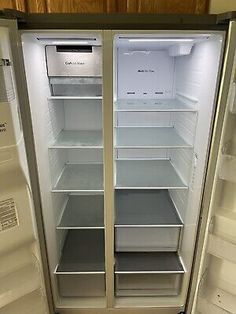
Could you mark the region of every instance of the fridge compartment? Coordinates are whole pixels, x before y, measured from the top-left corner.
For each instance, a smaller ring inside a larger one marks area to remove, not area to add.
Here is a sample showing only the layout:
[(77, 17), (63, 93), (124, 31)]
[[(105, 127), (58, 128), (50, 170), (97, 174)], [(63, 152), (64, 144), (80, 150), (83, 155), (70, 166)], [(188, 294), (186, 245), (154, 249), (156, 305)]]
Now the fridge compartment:
[(62, 251), (61, 258), (56, 270), (56, 274), (89, 274), (104, 274), (105, 272), (104, 240), (104, 230), (88, 229), (90, 230), (68, 230)]
[(116, 253), (115, 278), (116, 276), (116, 296), (156, 296), (160, 295), (165, 296), (177, 295), (180, 289), (182, 277), (184, 270), (177, 253), (168, 252), (164, 253), (163, 252), (157, 253), (129, 253)]
[(55, 140), (55, 141), (49, 148), (84, 148), (82, 147), (89, 148), (102, 148), (103, 146), (103, 142), (102, 138), (103, 138), (102, 130), (62, 130), (59, 134)]
[(104, 228), (104, 199), (103, 195), (69, 195), (69, 198), (67, 202), (61, 218), (59, 223), (56, 229), (100, 229)]
[(59, 292), (61, 297), (101, 297), (105, 296), (105, 275), (103, 274), (81, 274), (77, 275), (73, 274), (63, 275), (59, 274), (57, 277)]
[(116, 111), (133, 112), (145, 112), (149, 111), (153, 112), (157, 111), (158, 112), (179, 112), (177, 111), (184, 112), (196, 112), (197, 110), (194, 106), (186, 105), (185, 103), (178, 99), (118, 99), (114, 104), (114, 110)]
[(170, 160), (166, 160), (162, 159), (158, 160), (130, 160), (116, 160), (116, 179), (115, 188), (118, 189), (155, 189), (187, 189), (188, 187), (183, 181), (179, 175), (176, 171)]
[(174, 127), (118, 127), (115, 129), (116, 133), (116, 140), (115, 147), (119, 149), (124, 148), (191, 148), (192, 146), (191, 144), (186, 142), (178, 133)]
[(80, 191), (89, 192), (93, 191), (96, 192), (103, 192), (103, 167), (102, 163), (92, 163), (90, 164), (66, 164), (59, 177), (55, 185), (52, 190), (54, 192), (82, 192)]
[(116, 251), (177, 251), (179, 243), (180, 235), (183, 223), (178, 215), (174, 205), (169, 195), (168, 191), (164, 190), (142, 190), (137, 191), (133, 190), (117, 190), (115, 196), (116, 219), (115, 220), (115, 243)]
[(230, 181), (231, 182), (236, 183), (236, 156), (230, 155), (221, 155), (221, 157), (219, 169), (219, 177), (224, 180)]
[(182, 274), (115, 274), (115, 293), (117, 297), (126, 296), (176, 296), (179, 294), (181, 285), (182, 278)]
[(55, 77), (49, 79), (50, 84), (51, 88), (51, 92), (52, 96), (70, 96), (91, 97), (101, 97), (102, 95), (102, 79), (101, 77), (95, 78), (83, 78), (65, 77), (61, 78)]

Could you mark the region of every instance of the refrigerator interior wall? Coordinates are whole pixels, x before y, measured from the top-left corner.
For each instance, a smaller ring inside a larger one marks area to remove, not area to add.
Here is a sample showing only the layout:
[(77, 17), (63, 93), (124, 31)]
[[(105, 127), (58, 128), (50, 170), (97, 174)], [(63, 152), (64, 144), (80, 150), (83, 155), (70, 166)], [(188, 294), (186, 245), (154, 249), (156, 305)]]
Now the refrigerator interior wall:
[[(208, 148), (216, 94), (216, 90), (222, 51), (222, 36), (218, 34), (205, 35), (183, 33), (176, 35), (165, 34), (157, 35), (130, 34), (129, 33), (114, 36), (114, 79), (115, 83), (114, 94), (114, 185), (116, 198), (115, 207), (116, 214), (115, 229), (115, 240), (116, 262), (118, 266), (122, 257), (125, 261), (122, 269), (116, 267), (116, 296), (159, 296), (156, 302), (163, 302), (162, 295), (176, 297), (176, 304), (184, 304), (186, 296), (191, 268), (197, 223)], [(155, 273), (162, 277), (163, 288), (153, 286), (154, 278), (149, 273)], [(172, 240), (172, 247), (169, 243), (173, 228), (178, 226), (182, 229)], [(167, 208), (179, 217), (179, 221), (173, 221), (167, 214)], [(165, 290), (165, 280), (172, 284), (172, 289)], [(155, 258), (164, 263), (158, 268), (154, 262)], [(178, 279), (178, 285), (169, 276), (174, 273)], [(160, 240), (156, 239), (156, 245), (152, 238), (162, 233)], [(126, 194), (127, 202), (122, 201), (122, 193)], [(136, 267), (140, 258), (144, 263)], [(165, 191), (164, 196), (157, 195), (161, 191)], [(126, 301), (117, 298), (118, 304)], [(149, 264), (149, 268), (144, 270), (145, 263)], [(159, 255), (161, 250), (163, 254), (163, 261)], [(128, 265), (133, 259), (133, 268)], [(163, 242), (167, 242), (169, 246), (163, 246)], [(177, 265), (180, 261), (181, 265), (179, 270)], [(173, 204), (170, 208), (168, 200)], [(166, 304), (171, 299), (166, 298)], [(127, 254), (125, 259), (121, 255)]]
[[(81, 89), (73, 85), (76, 78), (82, 88), (87, 78), (79, 78), (79, 72), (75, 67), (76, 77), (69, 73), (63, 78), (55, 76), (51, 77), (47, 67), (47, 55), (45, 46), (54, 45), (55, 40), (60, 42), (56, 46), (71, 47), (72, 39), (74, 46), (85, 45), (81, 42), (87, 41), (94, 47), (101, 46), (101, 36), (98, 32), (94, 34), (83, 32), (74, 34), (69, 32), (53, 33), (47, 32), (38, 34), (30, 32), (22, 34), (24, 58), (32, 116), (39, 175), (46, 238), (52, 284), (56, 307), (61, 308), (68, 306), (73, 308), (84, 307), (105, 307), (104, 219), (103, 208), (103, 169), (102, 98), (101, 94), (95, 96), (92, 81), (89, 88), (86, 87), (87, 94), (81, 94)], [(67, 51), (67, 58), (75, 58), (80, 61), (80, 54)], [(51, 86), (52, 78), (60, 82), (56, 89)]]

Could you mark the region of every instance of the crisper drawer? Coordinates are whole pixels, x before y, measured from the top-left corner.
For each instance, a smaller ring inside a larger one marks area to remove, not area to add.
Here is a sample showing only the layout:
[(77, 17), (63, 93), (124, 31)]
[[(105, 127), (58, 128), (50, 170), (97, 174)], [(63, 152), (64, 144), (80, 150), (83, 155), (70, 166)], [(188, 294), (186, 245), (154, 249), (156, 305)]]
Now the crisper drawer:
[(57, 275), (58, 285), (60, 296), (65, 297), (88, 297), (93, 296), (97, 297), (104, 296), (105, 294), (105, 274), (68, 274), (64, 275), (60, 274), (61, 275)]
[(161, 226), (155, 227), (135, 227), (116, 227), (115, 232), (115, 245), (116, 251), (151, 251), (177, 251), (178, 247), (179, 239), (180, 235), (181, 227), (165, 227)]
[(124, 190), (117, 190), (115, 194), (115, 241), (116, 251), (167, 251), (177, 251), (179, 243), (180, 235), (183, 224), (179, 216), (167, 190), (132, 190), (126, 189)]
[(116, 253), (115, 275), (116, 295), (121, 296), (170, 296), (179, 294), (183, 273), (184, 275), (184, 269), (178, 254), (173, 252), (157, 252), (125, 253)]
[(182, 274), (116, 274), (115, 278), (116, 292), (116, 296), (174, 296), (179, 294), (182, 277)]

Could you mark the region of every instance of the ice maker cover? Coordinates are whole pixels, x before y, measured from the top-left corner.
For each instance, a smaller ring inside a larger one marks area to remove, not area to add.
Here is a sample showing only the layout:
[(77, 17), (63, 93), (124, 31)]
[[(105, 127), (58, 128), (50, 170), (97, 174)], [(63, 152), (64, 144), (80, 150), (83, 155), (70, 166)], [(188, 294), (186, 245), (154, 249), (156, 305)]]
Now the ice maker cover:
[(92, 77), (101, 76), (102, 66), (101, 68), (102, 58), (101, 46), (46, 46), (46, 53), (48, 76), (51, 77), (65, 77), (69, 76), (80, 77)]

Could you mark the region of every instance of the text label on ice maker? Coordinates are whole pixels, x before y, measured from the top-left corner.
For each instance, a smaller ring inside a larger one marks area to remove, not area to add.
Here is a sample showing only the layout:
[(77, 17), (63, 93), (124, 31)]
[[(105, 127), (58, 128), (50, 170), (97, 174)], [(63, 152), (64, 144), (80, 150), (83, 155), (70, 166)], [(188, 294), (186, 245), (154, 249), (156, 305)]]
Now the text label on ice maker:
[(141, 73), (153, 73), (156, 71), (149, 69), (140, 69), (136, 72)]
[(78, 62), (80, 61), (76, 62), (67, 61), (66, 60), (65, 65), (83, 65), (86, 63), (84, 62)]

